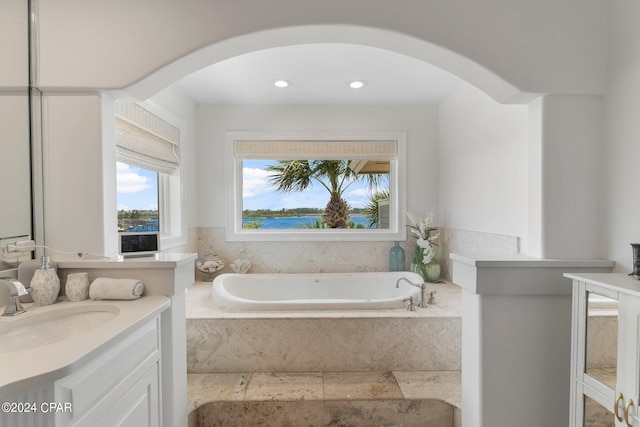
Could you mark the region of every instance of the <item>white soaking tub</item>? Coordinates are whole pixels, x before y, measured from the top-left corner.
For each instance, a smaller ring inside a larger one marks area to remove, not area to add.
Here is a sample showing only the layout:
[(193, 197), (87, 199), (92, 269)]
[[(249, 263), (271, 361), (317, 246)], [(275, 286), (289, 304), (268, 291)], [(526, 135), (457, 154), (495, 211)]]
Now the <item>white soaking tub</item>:
[(396, 288), (399, 279), (404, 278), (416, 284), (423, 284), (422, 276), (411, 272), (368, 272), (364, 273), (317, 273), (295, 274), (223, 274), (216, 277), (212, 284), (212, 298), (218, 306), (235, 310), (258, 311), (321, 310), (381, 309), (406, 307), (407, 301), (402, 301), (412, 297), (416, 306), (420, 301), (420, 288), (409, 285), (406, 280), (401, 280)]

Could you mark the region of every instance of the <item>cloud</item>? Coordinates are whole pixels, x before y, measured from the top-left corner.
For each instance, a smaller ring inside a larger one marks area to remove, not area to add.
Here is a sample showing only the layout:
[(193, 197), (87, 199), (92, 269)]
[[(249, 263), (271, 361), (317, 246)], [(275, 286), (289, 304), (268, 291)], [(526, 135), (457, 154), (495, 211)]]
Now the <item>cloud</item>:
[(152, 182), (150, 178), (140, 175), (132, 170), (129, 165), (117, 162), (117, 191), (121, 194), (129, 194), (136, 193), (153, 188)]
[(263, 169), (255, 168), (243, 168), (243, 198), (248, 198), (263, 194), (267, 191), (273, 191), (268, 188), (268, 178), (269, 172)]

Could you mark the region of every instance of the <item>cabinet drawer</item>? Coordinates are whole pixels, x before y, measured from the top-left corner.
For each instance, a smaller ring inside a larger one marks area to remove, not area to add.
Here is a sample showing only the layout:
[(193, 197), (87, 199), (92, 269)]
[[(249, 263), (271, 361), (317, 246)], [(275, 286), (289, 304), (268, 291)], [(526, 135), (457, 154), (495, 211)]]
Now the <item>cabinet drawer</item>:
[(101, 402), (116, 386), (129, 378), (131, 373), (141, 368), (146, 369), (159, 360), (159, 330), (156, 318), (137, 329), (123, 340), (109, 349), (75, 373), (57, 382), (55, 386), (56, 402), (71, 402), (73, 410), (71, 414), (60, 414), (63, 419), (64, 425), (75, 423), (89, 411), (94, 412), (96, 405), (101, 406), (110, 402)]

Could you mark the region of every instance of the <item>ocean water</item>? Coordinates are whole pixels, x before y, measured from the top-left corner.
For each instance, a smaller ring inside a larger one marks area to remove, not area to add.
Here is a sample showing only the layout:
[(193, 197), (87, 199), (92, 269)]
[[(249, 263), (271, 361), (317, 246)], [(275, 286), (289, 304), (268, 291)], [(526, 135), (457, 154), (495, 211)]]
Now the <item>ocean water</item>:
[[(269, 218), (253, 218), (243, 219), (243, 224), (250, 222), (262, 222), (263, 224), (259, 229), (294, 229), (299, 228), (304, 224), (314, 224), (316, 220), (321, 220), (321, 216), (302, 216), (300, 217), (291, 217)], [(349, 218), (357, 224), (363, 224), (365, 228), (367, 228), (368, 222), (368, 217), (362, 216), (352, 216)]]

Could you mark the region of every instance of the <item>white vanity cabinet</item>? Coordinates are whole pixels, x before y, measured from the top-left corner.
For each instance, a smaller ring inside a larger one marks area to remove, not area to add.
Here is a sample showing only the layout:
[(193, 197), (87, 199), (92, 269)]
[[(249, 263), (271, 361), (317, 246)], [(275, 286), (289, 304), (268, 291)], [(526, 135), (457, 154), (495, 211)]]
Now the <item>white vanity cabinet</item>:
[(129, 426), (133, 427), (158, 426), (160, 417), (159, 392), (159, 365), (160, 361), (159, 334), (159, 318), (157, 317), (138, 328), (122, 341), (112, 347), (73, 374), (55, 382), (54, 389), (55, 402), (69, 402), (74, 410), (56, 412), (56, 426)]
[(595, 273), (578, 275), (564, 274), (573, 281), (572, 314), (572, 342), (570, 427), (600, 427), (617, 426), (640, 427), (638, 409), (640, 390), (640, 281), (624, 274)]

